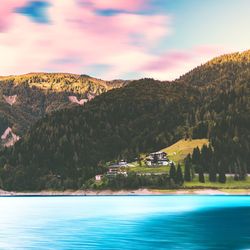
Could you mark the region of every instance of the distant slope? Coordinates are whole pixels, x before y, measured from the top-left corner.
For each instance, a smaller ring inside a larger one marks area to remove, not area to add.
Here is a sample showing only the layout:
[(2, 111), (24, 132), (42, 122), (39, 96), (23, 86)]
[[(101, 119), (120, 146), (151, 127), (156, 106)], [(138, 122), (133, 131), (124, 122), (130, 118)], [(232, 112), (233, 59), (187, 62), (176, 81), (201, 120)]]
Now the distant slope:
[(186, 140), (182, 139), (170, 146), (161, 150), (161, 151), (166, 152), (169, 158), (170, 159), (175, 162), (178, 163), (183, 163), (183, 161), (186, 157), (188, 154), (192, 154), (194, 148), (199, 147), (197, 148), (201, 149), (203, 145), (208, 145), (209, 143), (208, 139), (188, 139)]
[(16, 86), (25, 85), (30, 87), (30, 88), (34, 87), (45, 91), (58, 92), (66, 92), (70, 93), (71, 92), (76, 94), (80, 94), (84, 95), (88, 92), (90, 92), (97, 95), (107, 91), (111, 89), (123, 86), (125, 81), (119, 80), (110, 81), (106, 81), (88, 76), (89, 75), (81, 75), (66, 73), (31, 73), (27, 74), (14, 76), (4, 76), (0, 77), (0, 81), (3, 83), (10, 82)]
[[(77, 105), (71, 103), (68, 98), (70, 96), (75, 96), (80, 99), (96, 96), (111, 89), (121, 87), (127, 83), (121, 80), (111, 81), (105, 81), (88, 76), (62, 73), (31, 73), (26, 75), (14, 76), (0, 77), (0, 136), (7, 127), (12, 127), (15, 132), (21, 135), (36, 121), (47, 113), (58, 110), (72, 107)], [(11, 106), (8, 100), (11, 96), (15, 97), (14, 102)]]
[(184, 82), (188, 84), (192, 84), (194, 86), (202, 86), (207, 87), (205, 86), (209, 84), (211, 88), (214, 85), (223, 85), (223, 84), (241, 80), (244, 81), (248, 76), (250, 68), (250, 50), (246, 51), (223, 55), (215, 58), (202, 65), (195, 68), (189, 72), (185, 74), (175, 81), (177, 83)]

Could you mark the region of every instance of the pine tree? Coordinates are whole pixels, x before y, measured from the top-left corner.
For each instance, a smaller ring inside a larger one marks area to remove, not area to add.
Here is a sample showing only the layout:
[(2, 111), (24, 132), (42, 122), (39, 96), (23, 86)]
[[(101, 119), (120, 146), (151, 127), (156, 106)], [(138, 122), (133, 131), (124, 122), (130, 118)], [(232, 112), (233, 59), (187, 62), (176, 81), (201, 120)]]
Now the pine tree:
[(234, 176), (234, 181), (239, 181), (239, 177), (236, 173)]
[(200, 151), (198, 147), (194, 148), (192, 156), (192, 160), (193, 164), (197, 165), (198, 164), (200, 163), (200, 155), (201, 157)]
[(176, 169), (174, 164), (172, 163), (171, 162), (169, 174), (170, 179), (172, 179), (176, 184)]
[(176, 175), (176, 183), (179, 185), (183, 185), (184, 180), (181, 166), (180, 165), (179, 163), (178, 165)]
[(200, 163), (203, 167), (205, 172), (206, 171), (207, 172), (209, 167), (210, 166), (208, 166), (211, 159), (211, 156), (209, 147), (207, 145), (203, 145), (202, 149), (201, 150), (201, 154), (200, 158), (201, 158)]
[(221, 183), (226, 183), (226, 175), (223, 167), (220, 166), (219, 174), (218, 181)]
[(204, 183), (205, 183), (204, 171), (202, 166), (199, 166), (199, 182)]
[(239, 172), (238, 167), (236, 163), (234, 163), (234, 167), (235, 165), (234, 170), (234, 179), (235, 181), (239, 181)]
[(245, 180), (247, 175), (247, 171), (244, 165), (244, 163), (240, 162), (239, 158), (237, 158), (237, 163), (236, 163), (238, 167), (239, 174), (238, 177), (239, 175), (239, 180)]
[(192, 180), (191, 169), (191, 163), (192, 165), (190, 154), (186, 157), (185, 162), (184, 176), (184, 180), (188, 182), (190, 182)]
[(212, 182), (216, 182), (217, 180), (217, 176), (216, 165), (214, 157), (213, 158), (209, 167), (209, 181)]

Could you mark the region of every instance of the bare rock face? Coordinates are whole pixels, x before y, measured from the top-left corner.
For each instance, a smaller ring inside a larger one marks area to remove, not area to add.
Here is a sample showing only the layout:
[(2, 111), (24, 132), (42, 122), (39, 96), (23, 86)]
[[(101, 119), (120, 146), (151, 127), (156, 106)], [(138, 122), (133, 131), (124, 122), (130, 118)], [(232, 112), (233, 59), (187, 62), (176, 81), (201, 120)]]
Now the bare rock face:
[(1, 138), (2, 142), (4, 147), (9, 147), (13, 146), (16, 142), (20, 140), (20, 136), (19, 136), (14, 133), (13, 132), (11, 128), (9, 126), (2, 135)]
[(87, 92), (87, 97), (89, 101), (90, 101), (95, 98), (95, 95), (88, 93)]
[(2, 140), (6, 140), (8, 136), (12, 131), (12, 130), (9, 126), (4, 132), (1, 137)]
[(8, 96), (3, 95), (4, 100), (10, 105), (12, 106), (15, 102), (16, 104), (17, 96), (18, 95)]
[(80, 105), (84, 105), (88, 100), (89, 99), (83, 99), (77, 100), (79, 99), (75, 96), (69, 96), (68, 98), (70, 102), (75, 103)]

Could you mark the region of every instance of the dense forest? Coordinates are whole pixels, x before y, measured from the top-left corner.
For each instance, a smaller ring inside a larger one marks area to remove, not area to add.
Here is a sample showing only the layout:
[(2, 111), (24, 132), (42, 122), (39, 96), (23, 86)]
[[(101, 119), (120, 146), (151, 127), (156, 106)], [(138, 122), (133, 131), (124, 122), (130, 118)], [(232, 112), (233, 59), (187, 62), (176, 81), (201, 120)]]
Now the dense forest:
[(222, 182), (226, 182), (226, 178), (225, 174), (233, 174), (235, 180), (245, 180), (248, 172), (250, 174), (250, 107), (250, 50), (243, 53), (236, 53), (223, 56), (214, 59), (203, 66), (195, 69), (178, 80), (181, 82), (186, 82), (198, 87), (201, 91), (201, 97), (203, 100), (203, 104), (190, 114), (189, 120), (189, 124), (195, 124), (192, 130), (191, 138), (209, 138), (210, 142), (210, 147), (204, 146), (200, 151), (198, 148), (194, 150), (192, 157), (188, 156), (186, 160), (187, 165), (192, 165), (195, 171), (202, 176), (204, 172), (209, 174), (209, 180), (213, 182), (217, 181)]
[[(139, 153), (154, 151), (167, 146), (182, 138), (209, 138), (211, 145), (209, 149), (203, 149), (204, 152), (195, 153), (186, 160), (186, 165), (192, 167), (196, 165), (196, 170), (206, 172), (213, 171), (220, 174), (221, 179), (225, 173), (235, 173), (250, 172), (250, 51), (222, 56), (196, 68), (174, 82), (161, 82), (150, 79), (143, 79), (131, 82), (125, 87), (109, 91), (97, 97), (83, 107), (75, 107), (71, 109), (60, 110), (51, 114), (46, 114), (44, 118), (38, 121), (13, 148), (3, 150), (0, 157), (0, 184), (2, 188), (10, 190), (35, 190), (51, 188), (61, 189), (68, 188), (76, 189), (82, 187), (85, 182), (96, 174), (106, 170), (102, 167), (104, 162), (117, 159), (133, 160)], [(185, 173), (186, 178), (189, 173)]]

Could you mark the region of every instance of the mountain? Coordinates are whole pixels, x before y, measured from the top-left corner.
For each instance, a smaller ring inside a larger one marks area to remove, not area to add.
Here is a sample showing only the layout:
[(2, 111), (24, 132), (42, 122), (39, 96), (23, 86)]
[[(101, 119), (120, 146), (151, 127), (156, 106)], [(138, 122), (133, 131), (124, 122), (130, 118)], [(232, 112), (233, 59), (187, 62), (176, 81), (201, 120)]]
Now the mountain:
[(174, 82), (162, 82), (151, 79), (143, 79), (131, 82), (125, 87), (111, 90), (97, 97), (82, 107), (75, 107), (71, 109), (61, 110), (47, 115), (36, 123), (13, 148), (5, 150), (0, 158), (0, 174), (2, 181), (2, 189), (33, 190), (53, 188), (80, 188), (86, 180), (103, 170), (102, 166), (104, 162), (120, 158), (131, 160), (142, 152), (148, 152), (161, 149), (183, 138), (208, 138), (213, 149), (212, 164), (206, 164), (207, 168), (215, 166), (218, 172), (231, 172), (231, 164), (237, 164), (238, 168), (246, 168), (250, 173), (250, 83), (250, 68), (249, 51), (222, 56), (196, 68)]
[(241, 75), (243, 79), (248, 77), (249, 69), (250, 54), (250, 50), (240, 53), (238, 52), (217, 57), (208, 62), (203, 65), (197, 67), (192, 70), (186, 74), (182, 76), (174, 82), (183, 82), (191, 84), (197, 86), (203, 85), (205, 88), (207, 84), (221, 84), (222, 82), (239, 80)]
[[(127, 83), (121, 80), (111, 81), (104, 81), (85, 75), (80, 75), (60, 73), (31, 73), (26, 75), (14, 76), (0, 77), (0, 135), (2, 135), (7, 128), (10, 128), (19, 135), (23, 135), (31, 125), (41, 118), (47, 113), (66, 108), (70, 108), (78, 104), (82, 104), (96, 96), (111, 89), (121, 87)], [(82, 97), (82, 102), (78, 102), (78, 98), (80, 101)]]

